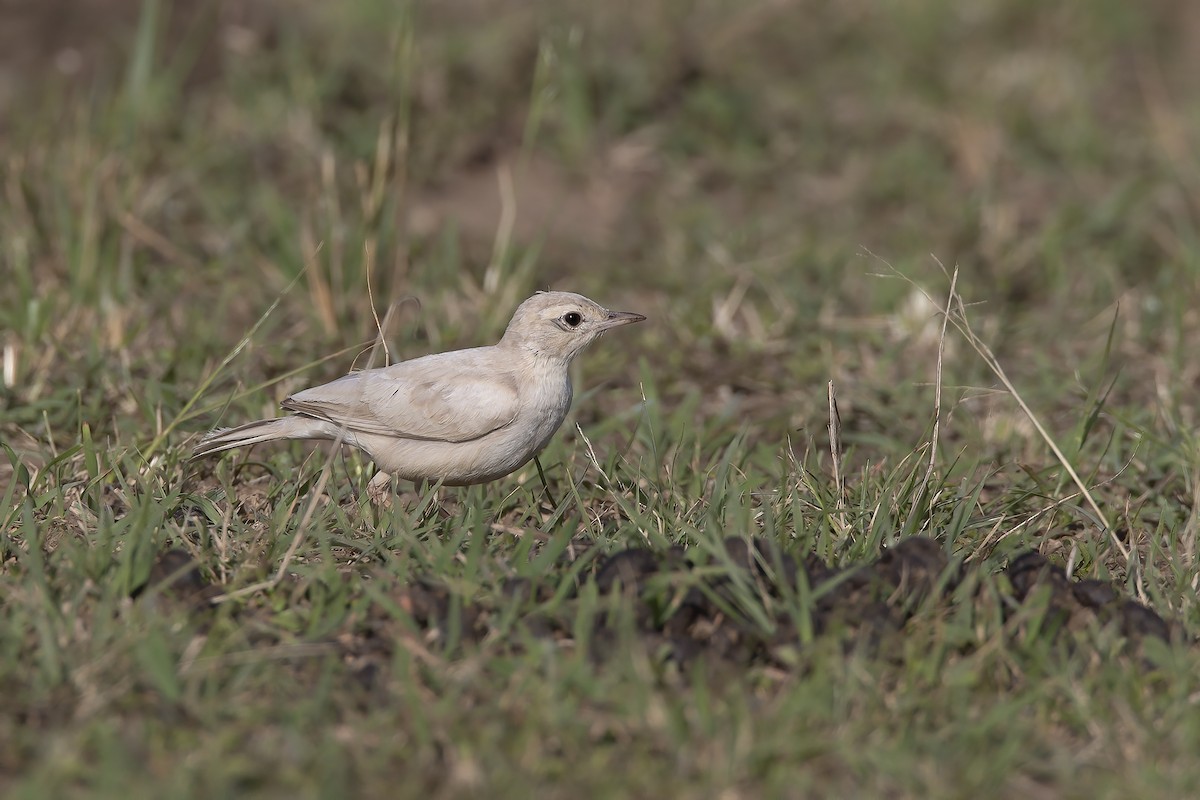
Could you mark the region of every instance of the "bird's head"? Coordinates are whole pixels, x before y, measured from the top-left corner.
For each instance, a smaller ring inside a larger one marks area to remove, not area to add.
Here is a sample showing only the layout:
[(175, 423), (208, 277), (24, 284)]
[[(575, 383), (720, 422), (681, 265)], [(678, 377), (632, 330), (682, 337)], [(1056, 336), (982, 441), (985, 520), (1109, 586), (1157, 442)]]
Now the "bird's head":
[(524, 301), (516, 310), (501, 341), (502, 345), (531, 350), (543, 357), (570, 361), (593, 341), (611, 328), (643, 321), (645, 316), (630, 312), (610, 311), (582, 295), (565, 292), (541, 292)]

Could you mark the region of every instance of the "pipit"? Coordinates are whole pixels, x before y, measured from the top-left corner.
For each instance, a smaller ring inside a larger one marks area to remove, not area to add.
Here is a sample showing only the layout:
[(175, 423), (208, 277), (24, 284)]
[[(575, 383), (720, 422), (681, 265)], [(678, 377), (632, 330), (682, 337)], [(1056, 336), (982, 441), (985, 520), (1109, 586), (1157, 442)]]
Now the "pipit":
[(278, 439), (312, 439), (341, 441), (365, 452), (380, 470), (367, 485), (372, 502), (388, 502), (392, 478), (456, 486), (490, 482), (514, 472), (540, 453), (560, 426), (571, 406), (573, 391), (568, 367), (576, 356), (608, 329), (645, 320), (641, 314), (608, 310), (580, 294), (545, 291), (525, 300), (516, 310), (501, 340), (496, 345), (432, 354), (380, 368), (359, 371), (288, 397), (280, 405), (292, 415), (212, 431), (196, 446), (193, 457)]

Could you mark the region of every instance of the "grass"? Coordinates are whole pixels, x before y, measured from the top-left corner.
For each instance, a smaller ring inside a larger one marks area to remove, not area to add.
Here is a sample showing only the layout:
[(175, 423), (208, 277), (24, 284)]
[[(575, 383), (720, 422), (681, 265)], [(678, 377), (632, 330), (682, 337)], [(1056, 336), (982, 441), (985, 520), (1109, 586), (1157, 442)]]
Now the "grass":
[[(20, 80), (0, 80), (0, 444), (0, 783), (7, 796), (462, 796), (613, 796), (1186, 797), (1200, 790), (1197, 654), (1186, 642), (1127, 642), (1114, 626), (1082, 625), (1059, 637), (1045, 593), (1016, 604), (1004, 567), (1015, 553), (1034, 548), (1078, 577), (1107, 580), (1190, 635), (1197, 631), (1197, 404), (1200, 268), (1194, 65), (1186, 32), (1200, 23), (1190, 3), (1044, 8), (1038, 3), (744, 4), (525, 4), (520, 10), (378, 3), (245, 6), (148, 0), (45, 38), (64, 49), (14, 59)], [(407, 492), (391, 513), (376, 512), (361, 495), (372, 470), (360, 457), (289, 443), (191, 464), (193, 437), (210, 427), (273, 414), (280, 398), (362, 364), (495, 341), (521, 298), (546, 287), (575, 290), (651, 320), (600, 342), (580, 360), (574, 414), (544, 454), (549, 495), (531, 466), (497, 483), (427, 497)], [(933, 537), (969, 577), (870, 647), (851, 630), (815, 631), (809, 621), (830, 586), (768, 592), (730, 559), (724, 540), (756, 537), (837, 567), (870, 562), (910, 535)], [(681, 664), (646, 629), (722, 578), (727, 617), (772, 646), (751, 658), (721, 657), (716, 641)], [(600, 591), (594, 575), (612, 552), (677, 547), (691, 570), (653, 578), (640, 596)], [(834, 382), (840, 419), (832, 449), (827, 382)]]

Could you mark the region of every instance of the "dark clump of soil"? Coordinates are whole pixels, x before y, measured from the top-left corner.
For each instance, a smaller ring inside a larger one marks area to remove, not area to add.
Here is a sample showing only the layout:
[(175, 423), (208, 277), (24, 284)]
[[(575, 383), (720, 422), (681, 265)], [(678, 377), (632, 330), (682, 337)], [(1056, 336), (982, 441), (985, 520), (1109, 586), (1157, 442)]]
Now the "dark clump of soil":
[[(684, 663), (702, 654), (745, 664), (779, 662), (782, 652), (801, 646), (806, 638), (842, 629), (859, 645), (877, 648), (888, 634), (898, 632), (926, 598), (933, 597), (953, 576), (946, 556), (936, 541), (916, 538), (902, 542), (871, 563), (845, 570), (834, 570), (812, 557), (801, 562), (770, 540), (730, 538), (723, 541), (724, 555), (689, 564), (678, 551), (664, 556), (638, 549), (619, 551), (600, 563), (594, 579), (602, 594), (613, 590), (612, 574), (626, 572), (621, 590), (637, 587), (641, 612), (634, 614), (641, 632), (655, 642), (666, 657)], [(607, 622), (600, 622), (595, 643), (601, 647), (613, 639)]]
[(204, 577), (199, 565), (186, 550), (174, 548), (161, 552), (151, 567), (147, 580), (132, 590), (132, 596), (149, 604), (162, 604), (190, 611), (195, 611), (210, 608), (213, 598), (223, 593), (221, 587), (211, 583)]
[[(1182, 632), (1105, 581), (1070, 579), (1064, 570), (1034, 551), (1013, 556), (1002, 577), (971, 575), (935, 540), (918, 536), (899, 542), (868, 563), (835, 569), (815, 557), (786, 552), (779, 542), (762, 537), (725, 539), (714, 548), (625, 549), (603, 556), (582, 548), (569, 573), (508, 579), (481, 600), (430, 576), (401, 581), (382, 573), (372, 579), (392, 582), (385, 602), (370, 603), (327, 643), (343, 656), (368, 696), (398, 649), (407, 649), (421, 665), (438, 668), (467, 648), (485, 642), (510, 650), (543, 646), (582, 653), (599, 665), (626, 652), (631, 637), (661, 661), (685, 665), (699, 659), (735, 667), (796, 668), (806, 648), (819, 638), (839, 642), (844, 649), (887, 659), (903, 658), (904, 638), (918, 632), (914, 618), (933, 619), (956, 603), (978, 602), (981, 595), (967, 579), (988, 580), (996, 587), (1014, 635), (1064, 642), (1071, 653), (1099, 640), (1081, 634), (1098, 627), (1117, 631), (1124, 641), (1120, 646), (1149, 662), (1142, 646), (1147, 640), (1180, 641)], [(203, 626), (221, 588), (207, 580), (196, 561), (182, 549), (161, 552), (148, 577), (132, 594), (143, 603), (196, 615)]]
[[(763, 665), (786, 667), (795, 663), (795, 654), (816, 637), (839, 636), (847, 648), (891, 658), (902, 652), (899, 641), (914, 616), (956, 601), (954, 592), (967, 574), (933, 539), (914, 537), (887, 549), (872, 562), (847, 568), (832, 568), (814, 557), (798, 558), (767, 538), (728, 538), (719, 551), (701, 555), (676, 547), (663, 551), (632, 547), (595, 559), (564, 602), (549, 603), (556, 591), (550, 583), (524, 578), (511, 578), (502, 586), (501, 603), (513, 603), (517, 611), (468, 602), (432, 579), (397, 587), (396, 601), (409, 620), (406, 636), (418, 632), (425, 644), (478, 642), (492, 634), (517, 649), (532, 640), (550, 641), (561, 647), (582, 648), (599, 664), (620, 651), (631, 633), (662, 660), (685, 664), (701, 657), (740, 666)], [(1063, 570), (1032, 551), (1013, 558), (1006, 571), (1006, 612), (1013, 615), (1035, 600), (1045, 603), (1040, 632), (1053, 638), (1092, 627), (1113, 625), (1134, 649), (1149, 637), (1169, 642), (1177, 638), (1170, 625), (1152, 610), (1123, 596), (1114, 586), (1097, 580), (1069, 580)], [(580, 636), (578, 605), (588, 583), (601, 601), (585, 635)], [(378, 613), (368, 627), (375, 638), (385, 640), (396, 632), (395, 614)]]
[(1074, 631), (1098, 621), (1102, 624), (1114, 624), (1125, 639), (1138, 644), (1149, 637), (1170, 641), (1180, 637), (1165, 620), (1149, 608), (1123, 596), (1109, 583), (1090, 579), (1074, 581), (1068, 578), (1063, 568), (1053, 564), (1040, 554), (1030, 551), (1015, 557), (1008, 566), (1007, 574), (1015, 599), (1022, 602), (1032, 599), (1040, 589), (1047, 592), (1047, 620), (1055, 635), (1065, 630)]

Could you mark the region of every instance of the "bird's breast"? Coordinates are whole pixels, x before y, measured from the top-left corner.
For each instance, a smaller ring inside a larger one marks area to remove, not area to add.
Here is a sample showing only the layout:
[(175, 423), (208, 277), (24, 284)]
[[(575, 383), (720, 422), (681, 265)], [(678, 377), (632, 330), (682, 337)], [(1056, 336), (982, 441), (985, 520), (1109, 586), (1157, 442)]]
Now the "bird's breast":
[(531, 371), (529, 382), (521, 387), (523, 409), (518, 419), (529, 434), (530, 445), (538, 449), (545, 445), (565, 419), (572, 402), (572, 387), (568, 372), (564, 369)]

